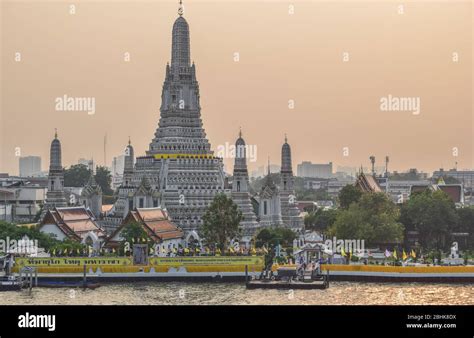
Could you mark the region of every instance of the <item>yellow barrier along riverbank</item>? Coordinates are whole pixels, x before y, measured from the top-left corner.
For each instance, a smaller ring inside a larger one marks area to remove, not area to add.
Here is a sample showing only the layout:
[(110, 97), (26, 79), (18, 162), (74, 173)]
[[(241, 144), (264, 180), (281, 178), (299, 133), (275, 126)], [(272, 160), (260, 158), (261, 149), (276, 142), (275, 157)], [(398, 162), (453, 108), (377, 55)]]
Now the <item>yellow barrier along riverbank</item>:
[(474, 273), (474, 266), (394, 266), (372, 265), (346, 265), (326, 264), (320, 266), (323, 271), (329, 270), (327, 271), (364, 272), (397, 273)]
[(66, 274), (70, 273), (75, 274), (82, 273), (85, 265), (88, 271), (95, 273), (100, 270), (102, 274), (113, 273), (125, 274), (130, 273), (166, 273), (170, 271), (184, 271), (188, 273), (215, 273), (238, 272), (245, 273), (245, 266), (248, 266), (248, 272), (260, 272), (264, 266), (264, 256), (185, 256), (181, 257), (150, 257), (147, 265), (133, 265), (133, 258), (125, 257), (95, 257), (91, 258), (73, 257), (28, 258), (16, 258), (13, 272), (19, 272), (22, 267), (37, 267), (38, 273), (49, 274)]

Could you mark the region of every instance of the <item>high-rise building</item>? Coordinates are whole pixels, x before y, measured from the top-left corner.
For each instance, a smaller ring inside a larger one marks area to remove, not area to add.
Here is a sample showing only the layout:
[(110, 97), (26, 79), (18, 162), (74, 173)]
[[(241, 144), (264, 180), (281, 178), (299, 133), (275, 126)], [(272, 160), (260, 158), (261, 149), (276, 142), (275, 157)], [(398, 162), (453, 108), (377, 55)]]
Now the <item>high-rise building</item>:
[(20, 177), (33, 177), (40, 176), (41, 174), (41, 157), (39, 156), (27, 156), (23, 157), (19, 157), (19, 171)]
[(304, 161), (296, 166), (296, 172), (298, 177), (324, 178), (332, 178), (332, 161), (327, 164), (320, 164), (312, 163), (308, 161)]

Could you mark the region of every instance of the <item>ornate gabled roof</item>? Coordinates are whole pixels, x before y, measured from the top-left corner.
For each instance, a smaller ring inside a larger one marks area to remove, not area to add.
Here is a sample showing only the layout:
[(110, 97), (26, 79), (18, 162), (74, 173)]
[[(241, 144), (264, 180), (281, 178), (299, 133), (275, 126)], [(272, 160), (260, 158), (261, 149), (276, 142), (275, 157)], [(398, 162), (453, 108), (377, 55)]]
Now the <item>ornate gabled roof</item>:
[(138, 208), (135, 210), (129, 212), (122, 223), (110, 237), (106, 241), (106, 243), (113, 242), (115, 237), (121, 232), (126, 225), (135, 222), (139, 224), (152, 240), (159, 242), (170, 239), (178, 239), (183, 237), (184, 235), (183, 231), (174, 224), (170, 219), (166, 211), (160, 208)]
[(265, 177), (265, 179), (264, 184), (261, 189), (260, 196), (262, 198), (268, 198), (274, 195), (279, 193), (279, 189), (277, 185), (275, 183), (270, 173)]
[(102, 194), (102, 190), (100, 186), (101, 185), (98, 185), (95, 179), (93, 172), (91, 170), (90, 176), (88, 182), (84, 188), (81, 193), (81, 196), (88, 196), (96, 194)]
[(355, 183), (356, 188), (357, 187), (364, 192), (382, 192), (382, 190), (378, 182), (373, 175), (366, 175), (361, 171), (359, 174)]
[(40, 224), (40, 229), (46, 224), (54, 224), (70, 239), (79, 241), (90, 231), (97, 233), (98, 237), (106, 235), (105, 233), (95, 221), (94, 217), (90, 210), (83, 207), (66, 207), (62, 208), (55, 208), (48, 211)]
[(149, 178), (148, 180), (147, 176), (143, 176), (139, 187), (138, 188), (135, 193), (135, 196), (148, 195), (149, 195), (153, 194), (154, 190), (150, 183)]

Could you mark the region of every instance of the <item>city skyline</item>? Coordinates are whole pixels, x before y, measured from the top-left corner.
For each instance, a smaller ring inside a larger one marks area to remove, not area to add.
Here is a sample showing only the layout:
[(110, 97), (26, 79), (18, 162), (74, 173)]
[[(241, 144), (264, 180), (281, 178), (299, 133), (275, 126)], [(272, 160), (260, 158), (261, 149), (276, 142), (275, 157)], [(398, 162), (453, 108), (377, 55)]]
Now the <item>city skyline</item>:
[[(241, 126), (247, 144), (258, 146), (256, 162), (249, 162), (249, 170), (254, 170), (270, 161), (276, 164), (280, 162), (280, 149), (286, 133), (293, 150), (293, 169), (304, 160), (319, 163), (333, 162), (334, 166), (369, 166), (369, 156), (375, 155), (378, 165), (382, 164), (386, 155), (390, 156), (390, 170), (404, 171), (414, 167), (429, 173), (442, 168), (473, 169), (472, 108), (472, 66), (463, 60), (473, 59), (469, 43), (472, 37), (471, 4), (462, 2), (445, 6), (407, 4), (403, 15), (398, 13), (396, 3), (383, 3), (362, 9), (356, 4), (296, 3), (292, 15), (285, 3), (252, 4), (252, 11), (232, 4), (195, 2), (185, 5), (187, 18), (194, 29), (191, 35), (192, 59), (196, 64), (201, 90), (202, 118), (213, 150), (226, 143), (234, 144)], [(108, 134), (107, 165), (124, 150), (130, 135), (137, 154), (144, 155), (159, 120), (160, 90), (165, 69), (163, 65), (169, 62), (170, 24), (176, 9), (175, 0), (157, 3), (129, 4), (94, 4), (78, 2), (76, 15), (68, 14), (68, 6), (56, 4), (4, 3), (2, 7), (5, 13), (2, 64), (4, 84), (0, 136), (0, 172), (18, 173), (18, 158), (14, 154), (19, 147), (21, 156), (36, 155), (43, 157), (43, 170), (49, 159), (48, 148), (56, 127), (63, 146), (63, 164), (68, 167), (80, 158), (94, 158), (97, 164), (103, 164), (103, 137)], [(64, 95), (94, 97), (98, 105), (94, 113), (55, 111), (55, 99)], [(380, 99), (391, 95), (421, 98), (421, 115), (398, 111), (387, 112), (380, 109)], [(100, 31), (102, 8), (111, 13), (106, 29)], [(370, 43), (362, 44), (356, 38), (364, 33)], [(444, 21), (436, 25), (418, 24), (421, 18), (430, 22)], [(231, 171), (233, 159), (224, 160), (227, 172)], [(14, 61), (16, 51), (21, 51), (21, 62)], [(452, 62), (453, 52), (458, 53), (459, 62)], [(130, 62), (124, 62), (124, 53), (130, 53)], [(81, 11), (87, 11), (87, 26), (82, 16)], [(385, 34), (391, 34), (391, 41), (384, 41)], [(94, 40), (86, 34), (97, 31)], [(416, 43), (421, 39), (425, 41), (423, 48)], [(38, 44), (28, 43), (32, 36)], [(216, 33), (215, 24), (223, 29)], [(234, 26), (225, 25), (230, 19)], [(27, 19), (30, 25), (21, 25)], [(453, 156), (455, 147), (459, 156)]]

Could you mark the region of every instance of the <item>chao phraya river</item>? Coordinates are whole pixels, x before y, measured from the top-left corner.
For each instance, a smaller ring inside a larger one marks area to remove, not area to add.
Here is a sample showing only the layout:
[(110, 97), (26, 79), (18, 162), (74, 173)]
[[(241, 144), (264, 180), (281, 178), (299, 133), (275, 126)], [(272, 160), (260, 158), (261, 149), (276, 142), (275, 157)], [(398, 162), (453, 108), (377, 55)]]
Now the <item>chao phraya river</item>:
[(47, 305), (51, 304), (80, 305), (226, 305), (374, 305), (396, 304), (401, 305), (426, 305), (430, 304), (453, 305), (457, 304), (468, 305), (474, 305), (474, 284), (436, 284), (414, 283), (409, 284), (336, 282), (331, 283), (330, 288), (325, 290), (247, 290), (243, 283), (206, 283), (160, 282), (134, 282), (136, 283), (106, 284), (95, 290), (34, 288), (30, 296), (28, 291), (14, 292), (0, 292), (0, 304), (5, 305)]

